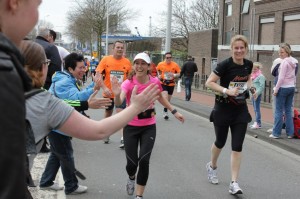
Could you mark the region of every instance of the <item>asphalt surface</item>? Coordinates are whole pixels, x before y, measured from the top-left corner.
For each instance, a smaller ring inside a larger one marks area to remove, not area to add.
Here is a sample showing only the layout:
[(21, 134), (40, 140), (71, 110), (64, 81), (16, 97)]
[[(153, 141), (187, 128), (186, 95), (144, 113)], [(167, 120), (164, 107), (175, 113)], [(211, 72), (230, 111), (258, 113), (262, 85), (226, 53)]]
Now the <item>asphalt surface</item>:
[[(248, 128), (247, 134), (255, 138), (274, 145), (277, 146), (298, 156), (300, 156), (300, 139), (287, 139), (284, 130), (282, 132), (282, 139), (272, 139), (268, 137), (270, 133), (266, 130), (272, 127), (272, 112), (271, 108), (269, 104), (262, 104), (261, 113), (262, 111), (262, 128), (254, 130)], [(204, 91), (193, 91), (191, 101), (185, 101), (184, 90), (179, 93), (174, 92), (171, 102), (175, 107), (181, 108), (189, 112), (193, 113), (202, 117), (207, 118), (207, 122), (214, 103), (214, 96)], [(40, 176), (44, 169), (44, 165), (45, 165), (48, 158), (48, 154), (39, 154), (35, 161), (34, 167), (32, 171), (32, 174), (37, 186), (41, 176)], [(65, 198), (63, 191), (58, 191), (58, 192), (39, 190), (39, 186), (30, 189), (31, 193), (35, 199), (47, 198)], [(254, 119), (254, 114), (253, 109), (251, 104), (248, 104), (249, 111)], [(63, 184), (62, 175), (59, 173), (56, 180)]]

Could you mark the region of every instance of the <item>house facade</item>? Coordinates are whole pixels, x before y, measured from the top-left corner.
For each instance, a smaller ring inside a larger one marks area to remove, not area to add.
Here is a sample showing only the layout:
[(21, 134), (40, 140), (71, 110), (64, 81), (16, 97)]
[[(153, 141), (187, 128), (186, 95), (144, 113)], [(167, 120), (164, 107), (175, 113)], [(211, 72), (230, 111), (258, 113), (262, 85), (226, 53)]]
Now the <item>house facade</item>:
[[(292, 56), (300, 62), (300, 1), (296, 0), (220, 0), (219, 4), (220, 8), (219, 23), (218, 50), (218, 62), (230, 56), (230, 41), (231, 37), (237, 34), (245, 35), (248, 39), (249, 45), (248, 59), (261, 62), (264, 66), (263, 73), (266, 77), (267, 81), (267, 88), (265, 91), (265, 101), (269, 102), (270, 98), (273, 78), (270, 70), (273, 60), (279, 57), (278, 52), (280, 43), (289, 43), (293, 52)], [(300, 94), (296, 93), (295, 98), (296, 107), (300, 107)], [(296, 86), (300, 91), (300, 79), (298, 73)]]

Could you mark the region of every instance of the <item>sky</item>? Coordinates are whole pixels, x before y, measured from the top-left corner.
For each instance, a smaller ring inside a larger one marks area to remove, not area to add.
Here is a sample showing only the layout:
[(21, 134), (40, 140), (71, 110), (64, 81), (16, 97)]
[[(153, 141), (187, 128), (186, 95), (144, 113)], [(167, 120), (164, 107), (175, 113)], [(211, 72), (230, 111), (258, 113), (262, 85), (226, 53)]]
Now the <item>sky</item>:
[[(168, 0), (124, 0), (127, 4), (127, 8), (135, 10), (139, 13), (131, 20), (127, 24), (133, 34), (137, 33), (135, 28), (136, 26), (141, 36), (149, 36), (150, 15), (151, 17), (152, 27), (157, 26), (161, 22), (160, 18), (161, 18), (160, 12), (167, 11)], [(66, 14), (72, 5), (72, 0), (43, 0), (43, 1), (39, 8), (39, 20), (45, 20), (51, 22), (54, 26), (54, 30), (64, 33), (66, 26)], [(67, 39), (63, 37), (64, 41)]]

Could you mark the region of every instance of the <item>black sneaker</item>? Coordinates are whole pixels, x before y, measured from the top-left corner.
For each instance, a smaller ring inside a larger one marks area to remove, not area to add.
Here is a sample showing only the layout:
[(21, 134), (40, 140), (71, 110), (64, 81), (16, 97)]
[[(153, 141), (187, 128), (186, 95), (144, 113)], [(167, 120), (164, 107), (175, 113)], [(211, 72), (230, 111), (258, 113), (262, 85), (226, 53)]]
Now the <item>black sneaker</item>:
[(163, 118), (166, 120), (168, 120), (169, 119), (168, 112), (165, 112), (164, 110), (163, 114)]
[(104, 139), (103, 138), (104, 144), (109, 144), (110, 138), (108, 137)]
[(125, 140), (121, 139), (119, 148), (122, 149), (124, 149), (124, 141)]
[(45, 145), (43, 145), (40, 151), (40, 153), (49, 153), (50, 151), (50, 149)]

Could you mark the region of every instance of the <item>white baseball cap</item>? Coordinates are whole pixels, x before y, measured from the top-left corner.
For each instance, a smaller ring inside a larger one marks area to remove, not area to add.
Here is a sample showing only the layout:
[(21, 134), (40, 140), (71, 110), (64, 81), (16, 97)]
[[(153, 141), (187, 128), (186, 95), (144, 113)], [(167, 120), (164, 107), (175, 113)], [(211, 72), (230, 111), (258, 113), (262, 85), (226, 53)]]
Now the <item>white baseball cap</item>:
[(149, 55), (143, 52), (142, 53), (138, 53), (135, 57), (133, 61), (134, 62), (138, 59), (142, 59), (143, 60), (148, 64), (150, 64), (151, 63), (150, 58), (151, 57), (147, 56)]
[(95, 59), (95, 57), (90, 58), (93, 59)]

